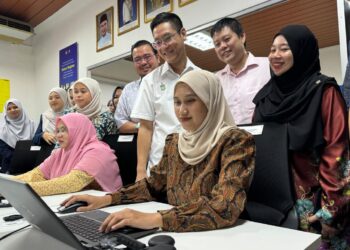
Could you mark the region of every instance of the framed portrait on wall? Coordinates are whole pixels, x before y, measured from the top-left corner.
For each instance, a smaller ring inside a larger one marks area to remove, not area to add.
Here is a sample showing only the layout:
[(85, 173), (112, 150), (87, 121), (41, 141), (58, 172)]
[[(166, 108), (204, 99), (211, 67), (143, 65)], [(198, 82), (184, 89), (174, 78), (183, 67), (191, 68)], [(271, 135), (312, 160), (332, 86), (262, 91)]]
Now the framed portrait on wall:
[(139, 27), (140, 23), (139, 6), (139, 0), (118, 0), (118, 5), (117, 3), (118, 9), (118, 35), (120, 35), (127, 32)]
[(172, 12), (173, 8), (173, 0), (144, 0), (144, 17), (145, 23), (149, 22), (158, 14), (162, 12)]
[(178, 3), (179, 7), (182, 7), (186, 5), (195, 1), (197, 0), (178, 0)]
[(114, 44), (114, 33), (113, 29), (114, 25), (113, 14), (114, 10), (112, 6), (96, 16), (96, 51), (98, 52), (113, 46)]

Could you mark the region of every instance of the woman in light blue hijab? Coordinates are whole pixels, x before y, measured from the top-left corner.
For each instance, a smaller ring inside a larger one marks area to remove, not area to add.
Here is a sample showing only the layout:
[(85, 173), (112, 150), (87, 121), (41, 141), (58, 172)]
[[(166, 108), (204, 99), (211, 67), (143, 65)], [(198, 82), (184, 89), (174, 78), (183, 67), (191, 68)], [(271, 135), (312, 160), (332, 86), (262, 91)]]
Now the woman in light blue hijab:
[(4, 106), (3, 116), (0, 120), (0, 147), (1, 167), (0, 172), (5, 173), (9, 171), (11, 161), (13, 154), (17, 141), (22, 140), (31, 140), (34, 134), (35, 126), (33, 121), (29, 119), (22, 107), (22, 104), (16, 99), (9, 99)]

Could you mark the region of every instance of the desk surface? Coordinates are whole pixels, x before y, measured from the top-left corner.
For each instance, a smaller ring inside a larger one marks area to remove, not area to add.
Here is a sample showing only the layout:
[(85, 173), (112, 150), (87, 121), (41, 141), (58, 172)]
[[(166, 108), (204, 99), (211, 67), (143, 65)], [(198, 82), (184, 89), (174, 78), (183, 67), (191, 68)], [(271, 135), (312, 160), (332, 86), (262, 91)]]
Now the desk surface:
[[(317, 249), (320, 243), (320, 235), (314, 234), (257, 223), (249, 221), (239, 220), (235, 226), (230, 228), (204, 232), (182, 233), (161, 233), (172, 236), (176, 241), (175, 245), (178, 250), (193, 250), (198, 249), (203, 250), (222, 249), (220, 250), (230, 249), (251, 250), (260, 249), (279, 250), (281, 249), (288, 250)], [(127, 207), (146, 212), (154, 212), (158, 210), (167, 209), (171, 207), (170, 205), (156, 202), (149, 202), (145, 203), (113, 206), (102, 209), (107, 212), (113, 212), (121, 210)], [(27, 224), (24, 220), (8, 223), (0, 219), (0, 236)], [(54, 212), (61, 202), (70, 195), (70, 194), (58, 195), (43, 197), (43, 199)], [(0, 208), (0, 217), (16, 213), (15, 208)], [(90, 190), (78, 193), (87, 193), (97, 195), (104, 195), (104, 192)], [(145, 243), (153, 236), (149, 236), (139, 240)], [(15, 235), (10, 237), (15, 237)], [(0, 246), (1, 249), (1, 241)]]

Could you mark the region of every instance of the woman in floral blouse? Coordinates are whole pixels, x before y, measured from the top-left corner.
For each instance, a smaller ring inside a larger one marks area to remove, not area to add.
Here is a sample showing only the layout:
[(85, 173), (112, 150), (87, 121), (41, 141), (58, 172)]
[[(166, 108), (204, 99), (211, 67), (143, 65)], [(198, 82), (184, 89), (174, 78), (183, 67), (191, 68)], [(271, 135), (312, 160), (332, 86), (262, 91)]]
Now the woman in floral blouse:
[(233, 226), (246, 204), (246, 193), (254, 167), (255, 157), (255, 144), (252, 135), (236, 127), (224, 97), (222, 88), (217, 77), (212, 73), (201, 70), (193, 70), (183, 75), (176, 84), (174, 94), (174, 105), (175, 113), (184, 130), (178, 134), (171, 134), (167, 137), (162, 158), (157, 166), (152, 167), (150, 177), (143, 179), (112, 194), (101, 197), (91, 196), (74, 196), (63, 202), (64, 205), (68, 205), (78, 200), (88, 201), (88, 206), (79, 208), (79, 211), (85, 211), (102, 207), (112, 204), (134, 203), (154, 200), (171, 204), (173, 208), (153, 213), (145, 213), (129, 209), (111, 214), (105, 221), (100, 230), (105, 232), (126, 226), (131, 226), (146, 229), (159, 227), (166, 231), (174, 231), (178, 232), (210, 230)]
[(299, 219), (299, 229), (306, 231), (322, 233), (322, 244), (320, 249), (349, 249), (350, 244), (349, 211), (350, 196), (349, 181), (348, 148), (349, 144), (346, 106), (335, 80), (320, 73), (320, 66), (318, 45), (315, 36), (306, 26), (298, 25), (291, 25), (282, 29), (274, 38), (269, 56), (270, 66), (273, 72), (272, 78), (259, 92), (254, 100), (256, 105), (254, 122), (267, 122), (288, 123), (288, 144), (290, 155), (290, 165), (293, 176), (296, 201), (296, 209)]
[(96, 129), (98, 139), (101, 140), (107, 135), (117, 133), (117, 129), (115, 120), (112, 114), (108, 110), (104, 110), (101, 100), (101, 90), (99, 84), (95, 79), (87, 78), (82, 78), (76, 81), (73, 86), (73, 98), (75, 105), (64, 113), (70, 113), (75, 112), (83, 114), (87, 116), (92, 122)]

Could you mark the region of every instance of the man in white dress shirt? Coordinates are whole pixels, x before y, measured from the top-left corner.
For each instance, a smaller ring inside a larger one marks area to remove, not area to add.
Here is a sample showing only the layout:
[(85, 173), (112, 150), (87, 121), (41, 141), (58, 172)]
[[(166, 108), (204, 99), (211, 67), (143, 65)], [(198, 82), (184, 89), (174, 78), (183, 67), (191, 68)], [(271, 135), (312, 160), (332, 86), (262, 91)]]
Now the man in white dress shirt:
[(131, 115), (132, 118), (140, 119), (140, 126), (138, 135), (137, 146), (138, 161), (136, 181), (146, 178), (150, 168), (158, 163), (161, 157), (165, 141), (167, 135), (179, 131), (180, 125), (175, 115), (174, 109), (173, 98), (175, 83), (184, 73), (197, 68), (187, 57), (185, 46), (184, 42), (186, 38), (186, 31), (182, 24), (181, 20), (175, 13), (159, 13), (152, 21), (151, 28), (154, 40), (153, 47), (157, 50), (160, 57), (166, 62), (157, 68), (146, 76), (142, 81), (137, 99)]

